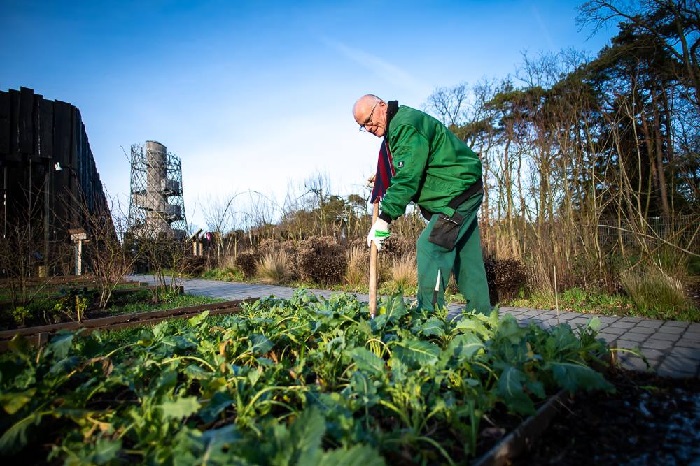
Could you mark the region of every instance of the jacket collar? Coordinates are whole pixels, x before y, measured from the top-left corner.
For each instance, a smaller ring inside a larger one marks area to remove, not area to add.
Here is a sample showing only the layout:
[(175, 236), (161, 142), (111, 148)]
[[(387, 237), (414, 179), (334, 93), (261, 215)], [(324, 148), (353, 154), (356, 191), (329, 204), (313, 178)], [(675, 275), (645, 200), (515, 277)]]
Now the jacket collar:
[(388, 131), (389, 126), (391, 121), (397, 112), (399, 107), (399, 105), (398, 101), (388, 101), (387, 105), (386, 122), (386, 127), (385, 131), (389, 132)]

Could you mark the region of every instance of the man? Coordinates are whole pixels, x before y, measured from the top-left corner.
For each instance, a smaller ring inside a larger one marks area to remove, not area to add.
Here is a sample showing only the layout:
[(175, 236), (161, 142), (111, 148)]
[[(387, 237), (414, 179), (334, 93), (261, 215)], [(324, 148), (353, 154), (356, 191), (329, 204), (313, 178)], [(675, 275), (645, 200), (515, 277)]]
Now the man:
[(362, 130), (384, 139), (391, 157), (394, 173), (381, 201), (379, 217), (372, 227), (367, 238), (368, 247), (373, 241), (380, 251), (383, 242), (389, 235), (390, 223), (405, 213), (406, 206), (413, 201), (429, 222), (417, 241), (418, 293), (418, 307), (430, 311), (444, 306), (444, 290), (452, 272), (455, 277), (458, 287), (466, 301), (465, 310), (488, 314), (492, 310), (483, 260), (477, 216), (483, 198), (481, 162), (477, 155), (439, 121), (425, 113), (406, 106), (401, 106), (395, 101), (386, 102), (374, 95), (368, 93), (356, 101), (352, 114)]

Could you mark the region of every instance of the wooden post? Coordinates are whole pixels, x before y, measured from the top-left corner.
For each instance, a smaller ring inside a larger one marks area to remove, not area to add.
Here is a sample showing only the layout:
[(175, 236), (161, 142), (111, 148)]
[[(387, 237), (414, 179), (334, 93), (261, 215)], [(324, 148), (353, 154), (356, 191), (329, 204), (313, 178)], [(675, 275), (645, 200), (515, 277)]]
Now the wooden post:
[[(370, 318), (372, 319), (376, 316), (377, 302), (377, 272), (378, 252), (377, 247), (374, 241), (371, 242), (370, 257), (370, 267), (369, 290), (369, 300)], [(377, 201), (373, 203), (372, 225), (375, 223), (378, 217), (379, 209), (379, 203)]]

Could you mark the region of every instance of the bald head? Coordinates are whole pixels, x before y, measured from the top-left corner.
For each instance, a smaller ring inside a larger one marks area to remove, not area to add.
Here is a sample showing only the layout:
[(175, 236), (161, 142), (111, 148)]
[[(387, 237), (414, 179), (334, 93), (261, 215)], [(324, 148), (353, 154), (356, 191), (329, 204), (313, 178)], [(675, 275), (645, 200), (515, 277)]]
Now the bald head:
[(371, 94), (366, 94), (359, 98), (355, 103), (353, 107), (353, 115), (357, 121), (359, 116), (365, 115), (365, 119), (367, 115), (368, 115), (375, 103), (376, 103), (382, 100), (375, 95)]
[(386, 112), (387, 106), (385, 102), (374, 94), (366, 94), (358, 99), (353, 106), (353, 117), (360, 127), (378, 137), (382, 137), (386, 129)]

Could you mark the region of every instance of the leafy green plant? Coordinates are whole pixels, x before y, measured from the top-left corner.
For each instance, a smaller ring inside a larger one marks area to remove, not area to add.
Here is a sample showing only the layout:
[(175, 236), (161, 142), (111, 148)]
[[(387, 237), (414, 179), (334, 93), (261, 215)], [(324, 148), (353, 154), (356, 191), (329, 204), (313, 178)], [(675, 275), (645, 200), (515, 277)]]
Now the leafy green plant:
[(13, 319), (17, 325), (24, 325), (25, 321), (26, 321), (31, 317), (31, 313), (26, 307), (22, 306), (18, 306), (12, 309), (12, 315)]
[(204, 313), (187, 320), (175, 320), (148, 327), (115, 332), (63, 333), (55, 336), (46, 347), (35, 349), (19, 338), (10, 343), (10, 352), (0, 356), (0, 453), (21, 459), (41, 452), (52, 462), (103, 464), (153, 464), (185, 462), (206, 456), (208, 464), (312, 464), (450, 464), (463, 463), (477, 454), (482, 419), (498, 407), (521, 417), (532, 413), (541, 400), (561, 389), (573, 391), (611, 388), (590, 363), (604, 363), (608, 348), (596, 336), (596, 322), (575, 330), (565, 325), (546, 330), (534, 326), (520, 327), (512, 317), (485, 316), (466, 313), (451, 322), (445, 309), (430, 314), (414, 310), (398, 295), (381, 300), (376, 318), (370, 320), (368, 306), (351, 295), (340, 293), (324, 300), (301, 288), (291, 299), (266, 298), (245, 305), (239, 314), (211, 317)]
[(208, 270), (202, 273), (202, 278), (206, 278), (224, 281), (245, 281), (245, 276), (243, 272), (236, 268), (232, 267), (226, 268), (217, 268)]

